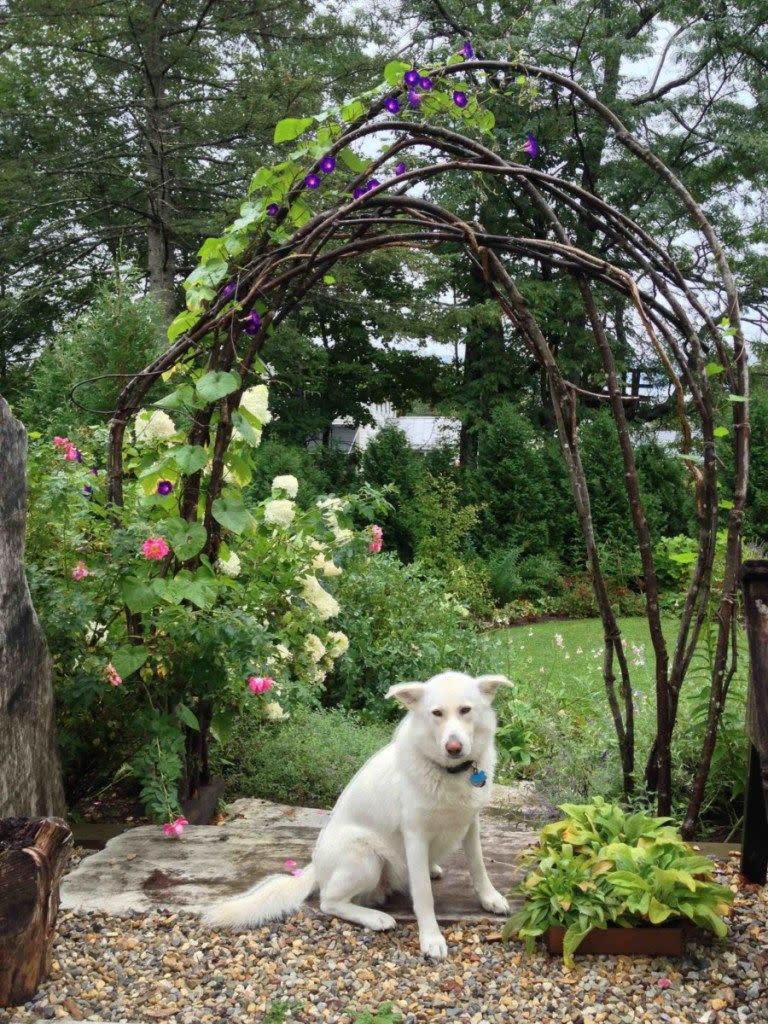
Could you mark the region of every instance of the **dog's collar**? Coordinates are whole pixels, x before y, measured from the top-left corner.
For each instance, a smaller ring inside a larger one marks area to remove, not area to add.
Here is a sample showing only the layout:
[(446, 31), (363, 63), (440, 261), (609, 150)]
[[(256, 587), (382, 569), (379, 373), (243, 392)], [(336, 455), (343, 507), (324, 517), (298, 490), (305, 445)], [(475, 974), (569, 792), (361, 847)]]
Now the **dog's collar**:
[(457, 774), (466, 771), (476, 763), (470, 759), (457, 765), (449, 767), (445, 767), (446, 771), (451, 774)]
[(476, 761), (468, 760), (457, 765), (444, 768), (449, 774), (457, 774), (466, 771), (471, 768), (470, 782), (474, 788), (481, 788), (486, 785), (487, 777), (486, 772), (479, 768)]

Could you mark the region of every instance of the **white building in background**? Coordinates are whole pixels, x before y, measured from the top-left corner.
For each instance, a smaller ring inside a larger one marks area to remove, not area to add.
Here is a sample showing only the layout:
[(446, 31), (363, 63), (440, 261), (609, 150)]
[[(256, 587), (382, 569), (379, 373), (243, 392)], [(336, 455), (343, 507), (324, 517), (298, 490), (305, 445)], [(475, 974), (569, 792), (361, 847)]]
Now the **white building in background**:
[(395, 426), (405, 434), (411, 447), (417, 450), (425, 451), (443, 446), (458, 449), (461, 421), (452, 418), (427, 414), (399, 416), (394, 410), (390, 402), (367, 406), (368, 410), (374, 422), (370, 424), (356, 424), (348, 418), (334, 420), (331, 427), (331, 443), (336, 445), (348, 454), (354, 450), (363, 451), (384, 426)]

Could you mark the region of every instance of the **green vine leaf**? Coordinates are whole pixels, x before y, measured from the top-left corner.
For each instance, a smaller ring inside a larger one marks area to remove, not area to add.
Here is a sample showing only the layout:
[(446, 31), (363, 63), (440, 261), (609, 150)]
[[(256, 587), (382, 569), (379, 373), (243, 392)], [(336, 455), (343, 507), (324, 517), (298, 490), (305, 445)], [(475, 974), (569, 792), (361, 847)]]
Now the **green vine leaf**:
[(208, 455), (205, 449), (200, 446), (183, 445), (173, 451), (172, 458), (182, 473), (189, 475), (202, 469), (207, 463), (208, 459)]
[(160, 531), (170, 544), (177, 558), (181, 561), (186, 561), (199, 553), (205, 545), (207, 538), (207, 531), (201, 523), (191, 522), (178, 517), (162, 521), (157, 525)]
[(314, 123), (314, 119), (310, 117), (308, 118), (285, 118), (278, 122), (275, 128), (274, 139), (275, 144), (291, 141), (299, 136), (305, 131)]
[(141, 645), (128, 645), (120, 648), (112, 654), (111, 661), (118, 673), (124, 680), (138, 670), (146, 661), (150, 653)]
[(253, 521), (241, 498), (229, 497), (221, 497), (212, 502), (212, 516), (225, 528), (236, 534), (242, 533)]
[(197, 381), (195, 387), (198, 394), (207, 402), (213, 402), (237, 390), (242, 384), (241, 378), (236, 372), (210, 371)]
[(180, 702), (176, 707), (176, 714), (185, 726), (193, 730), (199, 732), (200, 726), (198, 718), (186, 704)]
[(174, 318), (167, 330), (167, 335), (169, 342), (173, 342), (178, 338), (193, 328), (200, 318), (199, 312), (184, 310)]

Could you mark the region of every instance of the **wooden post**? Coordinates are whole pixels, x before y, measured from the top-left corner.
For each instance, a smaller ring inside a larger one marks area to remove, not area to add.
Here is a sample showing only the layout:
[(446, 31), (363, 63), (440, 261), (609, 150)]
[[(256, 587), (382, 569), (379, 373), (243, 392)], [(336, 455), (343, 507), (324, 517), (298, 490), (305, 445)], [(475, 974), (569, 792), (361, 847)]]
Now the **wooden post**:
[(747, 708), (747, 730), (749, 738), (749, 767), (745, 803), (741, 866), (741, 873), (749, 882), (764, 885), (768, 879), (768, 560), (749, 560), (742, 564), (742, 579), (750, 669)]
[(56, 818), (0, 818), (0, 1007), (19, 1005), (31, 999), (48, 973), (54, 928), (59, 904), (59, 884), (73, 845), (72, 834), (64, 821)]

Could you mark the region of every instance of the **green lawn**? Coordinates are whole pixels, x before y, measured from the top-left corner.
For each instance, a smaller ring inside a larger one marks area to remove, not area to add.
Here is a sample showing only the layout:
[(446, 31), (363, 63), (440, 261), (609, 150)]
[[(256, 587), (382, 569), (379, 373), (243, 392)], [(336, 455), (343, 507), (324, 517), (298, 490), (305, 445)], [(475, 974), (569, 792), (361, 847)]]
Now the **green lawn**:
[[(615, 735), (602, 677), (602, 627), (598, 619), (547, 622), (487, 633), (486, 671), (503, 671), (515, 684), (514, 689), (497, 701), (499, 713), (500, 780), (523, 777), (537, 778), (553, 800), (579, 799), (593, 793), (615, 794), (620, 775)], [(639, 778), (654, 734), (654, 657), (646, 620), (639, 617), (621, 620), (635, 703), (637, 761)], [(706, 649), (701, 644), (681, 704), (674, 768), (680, 785), (690, 777), (700, 735), (700, 719), (705, 709), (708, 689)], [(740, 776), (743, 759), (742, 727), (745, 687), (742, 671), (733, 685), (717, 757), (715, 775), (734, 776), (723, 783), (732, 787)], [(671, 617), (663, 623), (668, 649), (672, 650), (677, 624)]]

